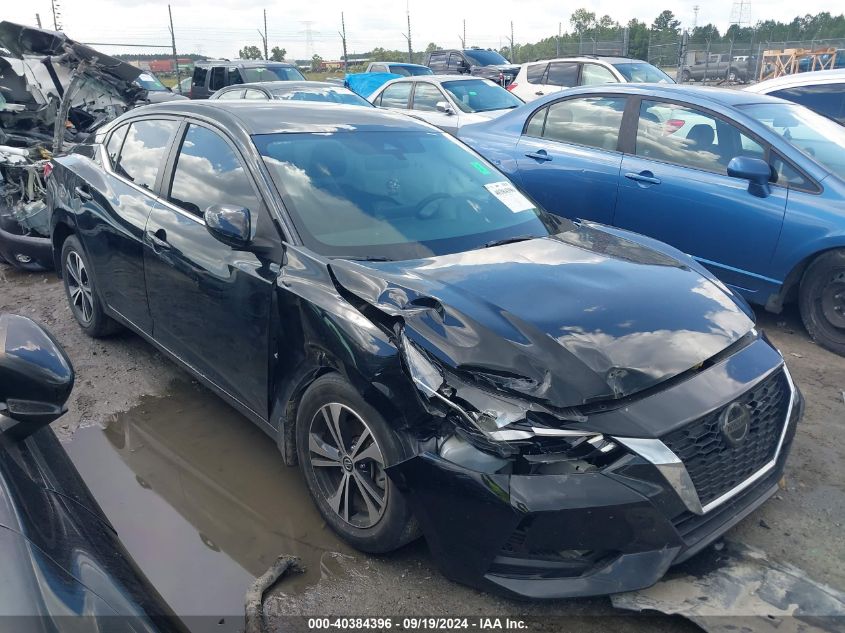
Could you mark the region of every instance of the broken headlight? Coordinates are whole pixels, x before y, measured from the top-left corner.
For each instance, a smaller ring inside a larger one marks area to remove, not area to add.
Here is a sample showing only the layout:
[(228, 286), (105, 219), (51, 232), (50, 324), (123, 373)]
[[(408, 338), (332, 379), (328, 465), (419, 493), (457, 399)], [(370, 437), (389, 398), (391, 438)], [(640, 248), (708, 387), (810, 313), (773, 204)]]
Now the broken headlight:
[[(599, 433), (585, 429), (561, 428), (561, 422), (583, 422), (587, 418), (574, 414), (564, 418), (540, 405), (483, 389), (452, 373), (442, 369), (403, 334), (402, 339), (402, 350), (411, 378), (424, 399), (445, 411), (447, 417), (456, 422), (458, 436), (480, 450), (490, 452), (502, 457), (520, 456), (529, 472), (533, 472), (535, 466), (545, 472), (550, 464), (557, 464), (563, 472), (599, 467), (613, 460), (622, 449), (613, 441)], [(568, 466), (560, 466), (563, 461), (568, 462)]]

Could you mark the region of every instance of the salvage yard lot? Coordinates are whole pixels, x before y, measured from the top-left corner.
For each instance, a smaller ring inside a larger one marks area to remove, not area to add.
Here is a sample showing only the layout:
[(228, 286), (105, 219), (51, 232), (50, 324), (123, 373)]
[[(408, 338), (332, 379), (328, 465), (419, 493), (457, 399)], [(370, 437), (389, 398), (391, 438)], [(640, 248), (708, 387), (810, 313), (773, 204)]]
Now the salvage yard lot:
[[(270, 615), (308, 613), (395, 615), (453, 615), (564, 614), (572, 618), (594, 614), (626, 614), (611, 609), (608, 598), (529, 605), (504, 600), (455, 585), (439, 576), (421, 542), (385, 558), (369, 558), (340, 544), (319, 518), (295, 469), (284, 469), (273, 442), (135, 335), (126, 333), (98, 342), (83, 335), (70, 313), (60, 282), (50, 273), (27, 275), (0, 264), (0, 311), (27, 315), (47, 327), (65, 348), (78, 374), (69, 412), (54, 428), (122, 537), (128, 531), (128, 550), (178, 613), (207, 614), (216, 609), (234, 617), (242, 600), (241, 584), (261, 573), (279, 554), (299, 554), (310, 570), (303, 576), (283, 581), (267, 607)], [(806, 400), (806, 414), (798, 431), (779, 494), (728, 533), (727, 538), (762, 549), (770, 559), (793, 564), (816, 581), (845, 590), (845, 480), (845, 360), (812, 344), (794, 311), (779, 316), (758, 312), (759, 325), (780, 349)], [(156, 521), (142, 521), (150, 490), (170, 507), (181, 523), (170, 533), (193, 538), (201, 561), (179, 560), (178, 584), (155, 568), (163, 553), (186, 557), (192, 548), (166, 544), (167, 531), (162, 531), (156, 550), (143, 549), (143, 533), (133, 540), (132, 531)], [(118, 499), (108, 495), (107, 479), (112, 475), (104, 451), (116, 451), (139, 485)], [(619, 630), (696, 630), (682, 619), (627, 619), (618, 624)], [(193, 481), (214, 493), (214, 503), (198, 502), (204, 511), (189, 512)], [(185, 582), (210, 573), (222, 580), (186, 598)], [(587, 619), (577, 628), (603, 630), (608, 622)], [(142, 461), (159, 441), (161, 462)]]

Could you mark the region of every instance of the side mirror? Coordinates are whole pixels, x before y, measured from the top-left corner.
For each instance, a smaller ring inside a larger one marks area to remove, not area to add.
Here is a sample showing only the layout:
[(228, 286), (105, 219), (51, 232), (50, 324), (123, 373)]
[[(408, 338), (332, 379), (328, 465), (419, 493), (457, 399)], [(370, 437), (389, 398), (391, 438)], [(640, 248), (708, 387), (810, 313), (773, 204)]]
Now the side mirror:
[(204, 220), (208, 231), (215, 239), (236, 249), (242, 250), (249, 246), (251, 239), (251, 217), (248, 209), (234, 205), (217, 204), (208, 207), (204, 213)]
[(66, 412), (65, 404), (73, 388), (74, 372), (69, 360), (60, 346), (51, 335), (30, 319), (18, 315), (4, 314), (0, 316), (0, 435), (17, 440), (23, 439), (55, 420)]
[(454, 114), (452, 107), (445, 101), (441, 101), (436, 103), (436, 107), (437, 111), (445, 114), (450, 115)]
[(749, 193), (758, 197), (764, 197), (768, 196), (770, 192), (769, 185), (772, 175), (772, 170), (769, 164), (764, 160), (757, 158), (740, 156), (732, 158), (727, 167), (727, 174), (731, 177), (743, 179), (749, 181)]

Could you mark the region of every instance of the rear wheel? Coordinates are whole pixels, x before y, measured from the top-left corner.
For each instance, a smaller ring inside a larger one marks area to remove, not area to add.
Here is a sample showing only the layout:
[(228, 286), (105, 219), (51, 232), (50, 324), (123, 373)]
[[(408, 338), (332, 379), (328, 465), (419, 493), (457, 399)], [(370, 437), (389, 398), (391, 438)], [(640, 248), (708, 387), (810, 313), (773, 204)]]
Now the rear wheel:
[(684, 69), (681, 74), (681, 80), (683, 83), (687, 83), (691, 82), (692, 79), (690, 71), (686, 69)]
[(804, 273), (800, 288), (800, 310), (804, 324), (814, 341), (829, 350), (841, 355), (845, 355), (845, 250), (836, 250), (822, 254), (813, 261)]
[(96, 338), (105, 337), (121, 329), (119, 324), (105, 314), (98, 296), (94, 282), (90, 275), (86, 257), (79, 241), (75, 236), (70, 236), (64, 242), (61, 255), (63, 280), (68, 302), (74, 317), (84, 332), (90, 336)]
[(341, 537), (359, 550), (372, 553), (389, 552), (413, 540), (419, 532), (406, 501), (385, 472), (385, 467), (402, 460), (404, 454), (399, 438), (374, 408), (369, 405), (352, 386), (339, 376), (331, 374), (317, 380), (304, 394), (297, 416), (297, 448), (299, 461), (312, 497), (325, 520)]

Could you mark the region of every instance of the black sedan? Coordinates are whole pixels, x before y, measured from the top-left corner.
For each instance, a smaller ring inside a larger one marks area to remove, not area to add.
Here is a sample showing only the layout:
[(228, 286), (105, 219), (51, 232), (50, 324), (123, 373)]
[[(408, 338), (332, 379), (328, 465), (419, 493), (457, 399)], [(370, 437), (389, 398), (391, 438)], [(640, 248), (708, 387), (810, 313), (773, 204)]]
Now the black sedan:
[(538, 208), (489, 162), (432, 126), (380, 110), (327, 104), (196, 102), (153, 105), (126, 113), (71, 155), (56, 158), (48, 183), (56, 261), (74, 315), (85, 332), (98, 337), (128, 326), (197, 377), (274, 438), (287, 465), (299, 463), (314, 501), (333, 530), (362, 551), (386, 553), (423, 534), (443, 572), (460, 581), (521, 596), (556, 597), (611, 593), (651, 585), (671, 566), (705, 547), (774, 493), (803, 405), (779, 352), (755, 329), (751, 309), (692, 259), (657, 241), (616, 229), (555, 218)]

